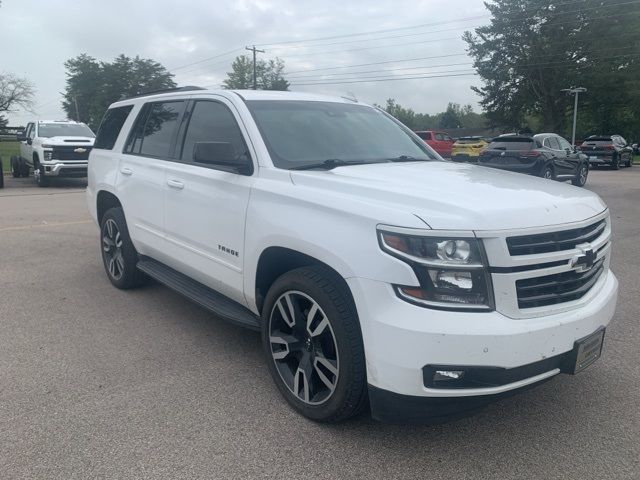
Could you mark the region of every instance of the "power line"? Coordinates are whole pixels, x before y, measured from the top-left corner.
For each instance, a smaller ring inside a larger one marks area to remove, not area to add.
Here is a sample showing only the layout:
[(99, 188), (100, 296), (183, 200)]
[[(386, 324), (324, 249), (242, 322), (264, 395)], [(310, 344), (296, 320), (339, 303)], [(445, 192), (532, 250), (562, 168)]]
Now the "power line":
[(242, 50), (242, 48), (236, 48), (227, 52), (212, 56), (198, 61), (167, 69), (169, 71), (173, 71), (184, 68), (202, 63), (234, 53)]
[(343, 84), (364, 83), (381, 82), (403, 80), (419, 79), (438, 78), (452, 77), (469, 76), (477, 76), (477, 73), (461, 73), (461, 74), (420, 76), (408, 77), (400, 77), (376, 80), (356, 80), (348, 81), (330, 82), (308, 83), (304, 83), (290, 84), (293, 86), (318, 85), (332, 85)]

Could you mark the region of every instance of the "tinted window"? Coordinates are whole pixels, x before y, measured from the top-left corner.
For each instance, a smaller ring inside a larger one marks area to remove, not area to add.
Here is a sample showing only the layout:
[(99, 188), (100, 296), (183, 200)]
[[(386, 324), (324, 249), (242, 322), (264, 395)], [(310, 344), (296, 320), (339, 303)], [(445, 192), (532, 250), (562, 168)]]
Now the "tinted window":
[(272, 160), (278, 168), (298, 168), (331, 160), (371, 163), (388, 162), (401, 156), (413, 157), (417, 160), (437, 159), (425, 143), (414, 138), (408, 129), (374, 108), (363, 105), (337, 102), (311, 101), (275, 101), (262, 100), (246, 102), (264, 139)]
[(427, 132), (416, 132), (417, 135), (424, 140), (430, 140), (431, 138), (431, 133)]
[(132, 105), (109, 109), (105, 115), (98, 130), (98, 133), (95, 141), (94, 148), (111, 150), (113, 147), (118, 137), (124, 123), (133, 107)]
[(247, 149), (240, 130), (230, 110), (224, 105), (220, 103), (211, 101), (197, 101), (191, 114), (185, 138), (182, 147), (181, 159), (185, 161), (192, 161), (196, 142), (227, 142), (232, 144), (236, 155), (241, 155), (247, 153)]
[(171, 148), (177, 129), (180, 116), (184, 107), (184, 101), (172, 101), (146, 104), (138, 117), (126, 149), (127, 152), (156, 157), (168, 157), (171, 153)]
[(561, 137), (557, 137), (558, 143), (559, 141), (560, 149), (564, 150), (567, 149), (573, 150), (571, 145), (568, 141)]
[(554, 150), (560, 150), (560, 146), (557, 139), (554, 137), (547, 137), (544, 141), (544, 146)]
[(500, 137), (493, 139), (488, 148), (490, 149), (505, 150), (530, 150), (534, 147), (534, 143), (533, 139), (529, 138), (515, 137)]
[(443, 141), (444, 140), (444, 136), (441, 134), (435, 134), (435, 139), (439, 141)]

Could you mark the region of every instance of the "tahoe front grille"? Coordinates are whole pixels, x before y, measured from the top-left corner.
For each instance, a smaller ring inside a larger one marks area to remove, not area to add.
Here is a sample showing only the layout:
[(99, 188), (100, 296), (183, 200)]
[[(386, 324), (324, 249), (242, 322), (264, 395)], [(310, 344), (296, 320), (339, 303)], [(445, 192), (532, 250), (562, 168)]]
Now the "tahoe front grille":
[(88, 160), (89, 154), (92, 147), (88, 146), (54, 146), (52, 153), (52, 159), (63, 160), (78, 160), (76, 161), (84, 160)]
[(606, 221), (604, 219), (585, 227), (573, 229), (540, 234), (511, 237), (506, 238), (509, 251), (512, 256), (547, 253), (574, 249), (577, 245), (594, 241), (602, 234), (606, 227)]
[(563, 303), (580, 299), (592, 288), (604, 270), (604, 256), (588, 270), (580, 272), (574, 270), (566, 272), (539, 277), (523, 279), (516, 281), (516, 288), (519, 308), (532, 308)]

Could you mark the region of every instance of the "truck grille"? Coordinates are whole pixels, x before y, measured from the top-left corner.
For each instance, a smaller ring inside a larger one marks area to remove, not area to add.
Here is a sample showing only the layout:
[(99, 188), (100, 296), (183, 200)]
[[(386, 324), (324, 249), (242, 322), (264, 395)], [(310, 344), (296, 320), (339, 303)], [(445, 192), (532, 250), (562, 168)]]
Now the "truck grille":
[(579, 244), (591, 242), (600, 236), (606, 228), (606, 222), (604, 219), (585, 227), (568, 230), (539, 234), (511, 237), (507, 238), (507, 243), (509, 251), (512, 256), (547, 253), (574, 249)]
[(519, 308), (531, 308), (557, 304), (576, 300), (581, 298), (594, 286), (604, 269), (604, 257), (594, 264), (592, 268), (586, 271), (580, 272), (574, 270), (566, 272), (539, 277), (523, 279), (516, 281), (516, 288)]
[[(52, 153), (52, 159), (63, 160), (74, 160), (78, 161), (83, 160), (88, 160), (89, 154), (91, 150), (92, 146), (81, 146), (54, 146)], [(77, 149), (84, 150), (80, 152), (76, 152)]]

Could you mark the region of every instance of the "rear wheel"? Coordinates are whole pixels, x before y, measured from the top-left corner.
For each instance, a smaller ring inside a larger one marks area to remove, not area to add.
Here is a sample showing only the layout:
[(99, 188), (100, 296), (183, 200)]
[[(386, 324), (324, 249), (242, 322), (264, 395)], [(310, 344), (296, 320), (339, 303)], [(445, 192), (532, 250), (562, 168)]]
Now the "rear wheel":
[(118, 288), (123, 289), (135, 288), (145, 283), (147, 278), (137, 267), (138, 255), (131, 240), (122, 208), (116, 207), (108, 210), (104, 215), (101, 221), (101, 249), (104, 268), (111, 283)]
[(21, 175), (20, 161), (18, 157), (14, 155), (10, 159), (11, 172), (13, 177), (18, 179)]
[(270, 289), (265, 300), (262, 317), (262, 336), (264, 349), (270, 372), (279, 390), (286, 400), (296, 411), (315, 421), (335, 423), (346, 419), (358, 413), (366, 403), (367, 396), (364, 351), (357, 314), (349, 291), (343, 280), (326, 267), (312, 266), (295, 269), (279, 277)]
[(542, 177), (546, 179), (552, 180), (553, 178), (553, 171), (551, 167), (550, 166), (546, 166), (543, 171), (542, 173)]
[(611, 165), (612, 169), (617, 170), (619, 170), (620, 166), (619, 156), (615, 156), (612, 161)]
[(572, 184), (576, 186), (583, 187), (586, 183), (589, 169), (588, 168), (587, 164), (582, 164), (580, 165), (577, 176), (573, 179), (572, 180)]

